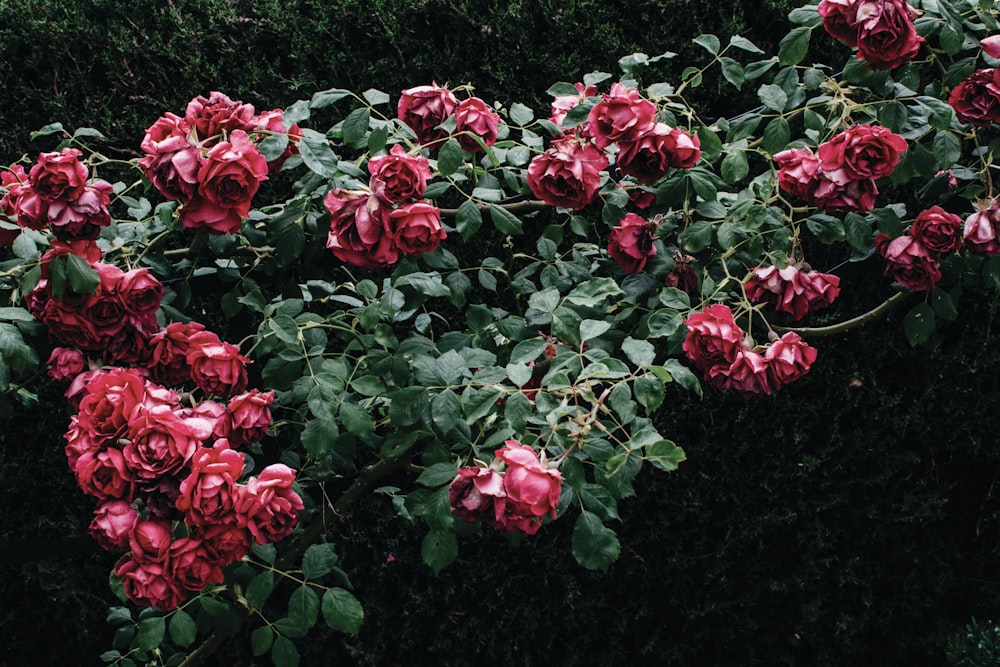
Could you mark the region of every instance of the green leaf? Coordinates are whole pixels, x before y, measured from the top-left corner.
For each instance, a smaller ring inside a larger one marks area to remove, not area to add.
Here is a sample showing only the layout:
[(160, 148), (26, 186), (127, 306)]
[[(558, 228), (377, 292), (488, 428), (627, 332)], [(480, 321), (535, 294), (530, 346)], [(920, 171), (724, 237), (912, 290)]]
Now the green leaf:
[(686, 460), (686, 456), (683, 450), (672, 441), (663, 439), (652, 444), (647, 448), (644, 458), (658, 468), (665, 471), (673, 471), (678, 468), (678, 464)]
[(637, 366), (641, 367), (651, 365), (655, 358), (655, 349), (652, 344), (644, 340), (637, 340), (627, 336), (621, 344), (621, 350), (630, 361)]
[(941, 169), (948, 169), (960, 159), (961, 155), (961, 143), (957, 136), (951, 132), (947, 131), (938, 131), (933, 141), (933, 149), (937, 158), (938, 164)]
[(720, 62), (723, 75), (726, 80), (739, 90), (742, 86), (745, 79), (745, 73), (743, 67), (735, 60), (729, 57), (721, 57)]
[(854, 212), (846, 213), (843, 221), (846, 240), (850, 247), (859, 252), (864, 252), (868, 250), (870, 246), (873, 232), (872, 224), (868, 219)]
[(273, 591), (274, 587), (274, 575), (272, 571), (266, 570), (255, 576), (246, 588), (245, 597), (248, 605), (253, 609), (262, 609), (266, 601)]
[(375, 428), (371, 416), (365, 408), (358, 404), (350, 401), (345, 400), (340, 403), (338, 416), (341, 422), (347, 431), (353, 435), (363, 438), (371, 434)]
[(326, 137), (318, 132), (303, 129), (303, 135), (299, 143), (299, 152), (306, 167), (315, 173), (325, 178), (332, 178), (336, 173), (339, 159), (332, 149)]
[(348, 591), (341, 588), (330, 588), (323, 595), (321, 605), (323, 617), (328, 627), (334, 630), (343, 632), (353, 635), (357, 635), (364, 618), (364, 612), (360, 603), (354, 595)]
[(303, 577), (309, 580), (317, 580), (332, 571), (337, 564), (338, 558), (334, 550), (333, 546), (327, 543), (312, 544), (308, 547), (303, 555), (302, 566)]
[(370, 109), (367, 107), (360, 107), (350, 112), (343, 122), (342, 129), (342, 134), (344, 142), (350, 145), (354, 145), (364, 140), (369, 128), (370, 120)]
[(251, 635), (251, 645), (253, 656), (261, 656), (268, 652), (272, 647), (275, 637), (271, 628), (267, 626), (262, 626), (253, 631)]
[(737, 183), (746, 177), (749, 172), (749, 166), (745, 151), (734, 151), (727, 154), (722, 161), (720, 169), (722, 178), (728, 183), (733, 184)]
[(594, 339), (606, 332), (612, 327), (612, 323), (602, 320), (594, 320), (586, 319), (581, 322), (580, 327), (580, 340), (583, 341)]
[(726, 136), (727, 142), (732, 143), (751, 136), (756, 130), (762, 120), (762, 115), (755, 113), (750, 113), (741, 116), (731, 121)]
[(781, 87), (775, 84), (767, 84), (760, 86), (757, 92), (759, 100), (768, 108), (779, 113), (783, 111), (788, 102), (788, 95)]
[(785, 149), (790, 139), (791, 133), (788, 121), (783, 117), (780, 116), (770, 121), (766, 127), (763, 134), (763, 142), (764, 148), (769, 154), (773, 155)]
[(300, 660), (300, 655), (296, 646), (288, 637), (279, 635), (274, 640), (271, 649), (271, 657), (275, 667), (298, 667)]
[(779, 42), (778, 58), (780, 66), (789, 66), (796, 65), (802, 61), (808, 51), (810, 37), (812, 29), (806, 26), (802, 26), (793, 29)]
[(720, 41), (714, 34), (702, 34), (692, 40), (696, 44), (703, 47), (713, 55), (718, 55), (721, 46)]
[(437, 574), (454, 561), (458, 553), (457, 537), (449, 531), (431, 530), (422, 542), (421, 555), (424, 562)]
[(436, 463), (424, 469), (418, 477), (416, 481), (423, 486), (432, 487), (436, 487), (451, 483), (457, 475), (457, 469), (455, 465), (451, 463)]
[(169, 633), (171, 640), (180, 647), (188, 647), (195, 641), (197, 634), (197, 627), (193, 618), (182, 609), (177, 609), (173, 614), (169, 624)]
[(904, 317), (903, 324), (906, 337), (911, 346), (915, 346), (928, 341), (933, 333), (935, 328), (935, 314), (933, 309), (929, 304), (922, 302), (912, 308)]
[(318, 458), (328, 453), (333, 448), (333, 442), (339, 434), (336, 422), (328, 419), (311, 419), (306, 425), (301, 434), (300, 438), (305, 451), (310, 457)]
[(78, 294), (94, 294), (98, 285), (100, 284), (100, 277), (96, 270), (90, 266), (84, 258), (78, 255), (71, 253), (64, 255), (67, 263), (66, 267), (68, 283), (73, 291)]
[(308, 106), (314, 109), (329, 106), (346, 97), (351, 95), (350, 90), (334, 88), (314, 93)]
[(577, 520), (572, 535), (572, 552), (578, 563), (587, 569), (605, 571), (618, 557), (620, 553), (620, 543), (614, 531), (605, 527), (600, 518), (591, 512), (583, 510)]
[(634, 383), (634, 393), (637, 401), (647, 410), (647, 414), (659, 407), (663, 402), (665, 394), (663, 381), (653, 375), (637, 377)]
[[(534, 119), (534, 114), (533, 110), (521, 103), (516, 102), (511, 105), (509, 113), (509, 117), (514, 124), (520, 126), (528, 126)], [(574, 93), (578, 92), (574, 87)]]
[(935, 98), (924, 96), (919, 96), (916, 100), (929, 110), (928, 121), (933, 128), (937, 130), (945, 130), (949, 127), (954, 116), (954, 110), (950, 105), (943, 101)]
[(440, 174), (445, 177), (449, 176), (456, 172), (462, 165), (465, 159), (465, 153), (456, 139), (453, 137), (448, 139), (440, 149), (438, 154), (437, 167)]
[(894, 132), (901, 132), (906, 123), (908, 118), (906, 106), (903, 103), (896, 100), (891, 100), (884, 105), (879, 110), (878, 117), (880, 124)]
[(694, 392), (700, 397), (703, 393), (699, 380), (692, 372), (677, 359), (669, 359), (662, 364), (674, 381), (676, 381), (681, 387)]
[(617, 499), (604, 487), (598, 484), (587, 483), (579, 491), (580, 498), (583, 503), (585, 508), (599, 516), (602, 521), (621, 520), (617, 508)]
[(456, 227), (463, 240), (467, 240), (479, 230), (483, 221), (482, 216), (482, 212), (478, 205), (472, 200), (466, 200), (458, 208), (455, 220)]
[(137, 637), (137, 641), (139, 648), (146, 651), (150, 651), (160, 645), (164, 639), (166, 634), (166, 626), (164, 618), (161, 616), (146, 617), (138, 623)]
[(521, 221), (517, 216), (501, 206), (494, 204), (489, 204), (490, 215), (494, 225), (498, 231), (506, 235), (517, 235), (521, 234), (523, 230)]
[(320, 606), (319, 598), (313, 588), (307, 584), (303, 584), (291, 594), (288, 606), (288, 617), (292, 623), (306, 630), (314, 626), (318, 618)]
[(279, 158), (288, 146), (289, 140), (287, 133), (279, 132), (267, 136), (257, 144), (258, 149), (265, 159), (269, 162)]
[(940, 288), (935, 287), (930, 294), (930, 304), (937, 316), (945, 320), (952, 321), (956, 320), (958, 316), (958, 311), (950, 295)]
[(731, 45), (742, 50), (754, 53), (763, 53), (765, 52), (748, 39), (738, 35), (730, 36), (730, 45)]

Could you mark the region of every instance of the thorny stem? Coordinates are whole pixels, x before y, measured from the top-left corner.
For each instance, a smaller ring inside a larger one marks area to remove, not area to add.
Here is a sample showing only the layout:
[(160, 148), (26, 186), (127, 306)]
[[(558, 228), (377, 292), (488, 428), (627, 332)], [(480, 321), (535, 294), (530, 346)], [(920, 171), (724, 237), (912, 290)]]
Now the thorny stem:
[(777, 331), (789, 331), (797, 333), (803, 337), (815, 337), (835, 335), (867, 323), (878, 317), (906, 299), (912, 293), (906, 292), (898, 292), (871, 310), (848, 320), (822, 327), (773, 327)]

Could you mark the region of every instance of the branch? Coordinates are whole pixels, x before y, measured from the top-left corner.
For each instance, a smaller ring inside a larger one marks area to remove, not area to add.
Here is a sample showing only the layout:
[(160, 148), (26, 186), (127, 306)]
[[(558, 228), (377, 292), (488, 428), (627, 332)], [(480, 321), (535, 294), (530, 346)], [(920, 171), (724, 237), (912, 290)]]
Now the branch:
[[(378, 482), (403, 466), (405, 462), (401, 459), (383, 459), (364, 469), (351, 486), (345, 490), (333, 505), (333, 519), (342, 520), (347, 509)], [(276, 561), (274, 567), (278, 569), (284, 569), (297, 562), (308, 547), (319, 537), (325, 533), (328, 527), (328, 515), (321, 514), (295, 538), (288, 548)], [(205, 660), (215, 653), (230, 636), (213, 631), (178, 667), (197, 667), (204, 664)], [(248, 610), (246, 618), (252, 617), (252, 611)]]
[(848, 320), (822, 327), (775, 327), (775, 330), (783, 332), (793, 331), (803, 337), (815, 337), (835, 335), (867, 323), (878, 317), (903, 301), (910, 296), (911, 292), (898, 292), (871, 310)]

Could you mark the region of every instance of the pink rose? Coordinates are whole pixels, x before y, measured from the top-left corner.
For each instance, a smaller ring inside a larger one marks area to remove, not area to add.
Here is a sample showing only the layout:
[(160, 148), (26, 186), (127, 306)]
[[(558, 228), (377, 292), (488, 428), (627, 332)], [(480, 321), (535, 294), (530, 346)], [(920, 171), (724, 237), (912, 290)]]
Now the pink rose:
[(446, 236), (441, 220), (439, 209), (431, 203), (421, 201), (403, 205), (393, 210), (383, 218), (385, 232), (399, 251), (410, 255), (434, 251)]
[(479, 97), (471, 97), (460, 101), (455, 109), (456, 122), (455, 137), (461, 147), (467, 152), (475, 154), (483, 150), (481, 144), (474, 138), (478, 136), (487, 147), (495, 144), (498, 136), (498, 127), (501, 121), (500, 116)]
[(430, 144), (446, 137), (447, 133), (438, 128), (454, 111), (458, 103), (450, 89), (440, 87), (433, 83), (403, 90), (397, 106), (397, 118), (413, 130), (420, 144)]
[(267, 179), (268, 167), (265, 159), (243, 130), (234, 130), (228, 136), (228, 140), (217, 143), (208, 153), (198, 172), (199, 187), (198, 192), (204, 199), (222, 208), (232, 209), (242, 217), (246, 217), (249, 213), (252, 198), (259, 188), (260, 182)]
[(867, 212), (872, 210), (875, 206), (878, 190), (873, 178), (858, 180), (851, 180), (844, 183), (838, 183), (830, 179), (825, 172), (820, 171), (813, 185), (813, 190), (806, 201), (820, 209), (827, 212)]
[(967, 246), (976, 254), (991, 255), (1000, 254), (1000, 207), (997, 199), (989, 201), (976, 203), (978, 210), (965, 219), (963, 227), (963, 238)]
[(772, 385), (769, 373), (769, 365), (765, 357), (756, 351), (740, 346), (730, 364), (721, 363), (714, 365), (707, 370), (706, 377), (713, 385), (721, 389), (728, 389), (738, 392), (745, 398), (763, 394), (770, 394), (775, 389)]
[(220, 140), (225, 135), (229, 135), (237, 131), (251, 131), (257, 122), (254, 106), (230, 99), (226, 94), (213, 91), (208, 98), (198, 96), (189, 102), (185, 112), (184, 121), (197, 132), (198, 138), (203, 141), (210, 139)]
[(269, 406), (273, 403), (275, 395), (274, 391), (261, 392), (253, 388), (250, 392), (238, 395), (230, 399), (226, 408), (226, 422), (229, 440), (232, 447), (241, 447), (248, 443), (261, 441), (271, 423), (271, 412)]
[(229, 396), (245, 391), (248, 381), (246, 365), (251, 361), (242, 355), (237, 347), (229, 343), (221, 341), (215, 334), (207, 331), (201, 331), (190, 337), (186, 361), (191, 370), (191, 380), (204, 392), (221, 396)]
[(89, 526), (90, 533), (102, 548), (108, 551), (123, 549), (129, 545), (129, 536), (139, 517), (137, 510), (129, 503), (123, 500), (111, 500), (100, 503), (94, 513), (94, 517)]
[(601, 171), (607, 168), (609, 162), (603, 152), (590, 143), (582, 143), (573, 136), (553, 143), (549, 150), (533, 158), (527, 170), (527, 182), (534, 195), (548, 204), (577, 211), (582, 209), (593, 202), (601, 183)]
[(954, 108), (957, 117), (960, 121), (982, 127), (986, 127), (993, 123), (1000, 123), (1000, 68), (978, 70), (955, 86), (951, 91), (948, 98), (948, 104)]
[(921, 292), (932, 290), (942, 276), (937, 262), (922, 242), (910, 236), (905, 235), (892, 239), (880, 234), (876, 238), (876, 251), (885, 261), (884, 273), (903, 286), (914, 291)]
[(558, 470), (547, 466), (543, 454), (541, 461), (533, 449), (514, 440), (507, 440), (503, 449), (495, 450), (497, 458), (507, 464), (503, 477), (504, 495), (494, 497), (495, 520), (506, 530), (534, 534), (541, 526), (541, 518), (547, 515), (555, 519), (561, 491), (562, 477)]
[(57, 347), (52, 350), (47, 362), (48, 370), (47, 374), (50, 378), (57, 381), (67, 380), (71, 380), (86, 368), (86, 363), (82, 353), (78, 349)]
[(858, 125), (836, 135), (818, 147), (818, 155), (821, 167), (828, 177), (839, 185), (844, 185), (850, 181), (881, 178), (890, 175), (897, 165), (901, 154), (907, 150), (907, 143), (904, 138), (881, 126), (865, 125)]
[(918, 213), (910, 230), (910, 235), (921, 241), (930, 252), (939, 255), (955, 252), (961, 247), (963, 238), (963, 221), (959, 216), (946, 211), (939, 206), (933, 206)]
[(244, 455), (230, 448), (227, 440), (219, 439), (211, 448), (203, 447), (197, 450), (190, 463), (190, 474), (180, 483), (180, 494), (176, 501), (176, 508), (185, 514), (185, 523), (194, 526), (209, 524), (230, 523), (244, 526), (244, 520), (235, 510), (240, 492), (237, 482), (244, 470)]
[(337, 189), (327, 192), (323, 203), (331, 213), (331, 226), (326, 245), (339, 260), (362, 268), (384, 268), (392, 265), (399, 259), (399, 250), (386, 230), (383, 220), (389, 212), (375, 196), (363, 191), (348, 191)]
[(634, 213), (627, 213), (618, 225), (610, 233), (608, 245), (608, 253), (624, 272), (632, 274), (642, 271), (648, 259), (656, 254), (655, 238), (656, 223), (646, 220)]
[(822, 18), (823, 26), (827, 33), (836, 39), (852, 47), (858, 46), (858, 35), (857, 11), (860, 0), (821, 0), (817, 8), (818, 12)]
[(223, 206), (199, 195), (195, 195), (180, 208), (178, 216), (183, 228), (206, 234), (233, 234), (239, 231), (242, 225), (244, 216), (240, 212), (239, 208)]
[(782, 151), (772, 156), (779, 168), (777, 176), (779, 188), (806, 201), (810, 200), (819, 176), (820, 170), (819, 159), (807, 148), (795, 148)]
[(433, 176), (427, 159), (421, 155), (407, 153), (402, 145), (396, 143), (390, 150), (389, 155), (381, 155), (373, 157), (369, 160), (368, 169), (371, 175), (370, 186), (372, 193), (387, 205), (401, 203), (421, 198), (425, 193), (427, 180)]
[(134, 558), (145, 561), (161, 561), (166, 557), (170, 547), (172, 538), (171, 525), (169, 521), (154, 519), (141, 519), (136, 521), (129, 535), (128, 540), (131, 553)]
[(653, 103), (640, 97), (638, 89), (627, 87), (620, 83), (613, 83), (608, 94), (603, 95), (601, 100), (591, 108), (588, 119), (590, 129), (593, 134), (595, 144), (602, 149), (612, 143), (634, 141), (641, 135), (651, 130), (655, 121), (656, 107)]
[(79, 456), (73, 470), (77, 483), (83, 492), (100, 500), (111, 500), (118, 499), (131, 501), (133, 494), (133, 475), (119, 449), (111, 447), (94, 452), (86, 452)]
[(225, 578), (221, 565), (213, 558), (201, 539), (189, 537), (183, 537), (170, 544), (168, 561), (169, 565), (169, 576), (175, 583), (185, 590), (198, 593), (210, 584), (222, 584)]
[(616, 164), (623, 175), (635, 177), (640, 184), (652, 183), (665, 174), (669, 168), (689, 168), (695, 165), (700, 157), (700, 143), (696, 135), (692, 136), (677, 128), (672, 128), (662, 123), (656, 123), (650, 130), (638, 136), (632, 141), (619, 143), (619, 152), (616, 158)]
[(48, 221), (55, 236), (66, 241), (82, 239), (97, 239), (100, 229), (109, 225), (111, 220), (108, 208), (113, 185), (101, 179), (84, 185), (77, 198), (70, 200), (57, 199), (50, 203), (47, 212)]
[(205, 438), (212, 433), (203, 433), (198, 424), (189, 422), (176, 414), (174, 406), (154, 405), (149, 407), (142, 406), (133, 416), (127, 434), (129, 440), (122, 450), (126, 461), (137, 477), (147, 480), (156, 479), (178, 473), (190, 460)]
[(240, 560), (250, 552), (252, 537), (244, 525), (239, 525), (238, 520), (228, 523), (193, 526), (191, 530), (191, 536), (201, 539), (206, 550), (213, 561), (223, 566)]
[(809, 371), (817, 356), (817, 350), (805, 343), (796, 332), (787, 332), (778, 339), (767, 346), (765, 353), (771, 385), (775, 390), (798, 379)]
[(980, 45), (986, 54), (995, 59), (1000, 59), (1000, 34), (999, 34), (980, 39)]
[(714, 304), (697, 313), (690, 315), (684, 322), (688, 332), (682, 344), (682, 349), (697, 368), (703, 371), (718, 364), (729, 365), (735, 360), (737, 353), (743, 346), (744, 331), (736, 324), (730, 307), (720, 304)]
[(552, 102), (550, 120), (555, 124), (561, 126), (564, 119), (569, 111), (586, 98), (597, 96), (598, 90), (596, 85), (585, 86), (583, 83), (578, 82), (573, 85), (578, 90), (579, 95), (556, 96)]
[(810, 270), (806, 265), (802, 271), (798, 266), (791, 265), (782, 269), (772, 266), (756, 268), (744, 287), (748, 299), (754, 303), (767, 303), (777, 311), (789, 314), (792, 321), (798, 321), (808, 313), (828, 307), (840, 293), (838, 276)]
[(190, 340), (193, 335), (205, 330), (204, 325), (193, 321), (188, 323), (173, 322), (152, 336), (149, 342), (149, 376), (155, 382), (169, 386), (181, 385), (191, 380), (190, 367), (187, 362), (187, 353), (190, 347)]
[(146, 175), (158, 192), (167, 199), (187, 201), (195, 197), (198, 187), (198, 173), (204, 160), (199, 148), (187, 144), (187, 137), (183, 136), (184, 147), (168, 152), (163, 152), (145, 156), (139, 160), (139, 165), (143, 168)]
[(136, 268), (124, 273), (118, 286), (118, 294), (127, 312), (133, 316), (153, 315), (159, 308), (163, 293), (163, 285), (146, 268)]
[(866, 0), (858, 3), (857, 16), (857, 57), (866, 61), (871, 70), (889, 70), (897, 68), (914, 58), (925, 40), (917, 34), (913, 19), (919, 12), (908, 5), (905, 0)]
[(149, 605), (161, 611), (169, 611), (178, 607), (185, 601), (185, 593), (172, 576), (168, 561), (139, 561), (130, 556), (125, 556), (115, 565), (114, 574), (121, 580), (125, 593), (133, 603)]
[(282, 464), (273, 464), (264, 468), (258, 476), (249, 478), (235, 510), (245, 518), (247, 527), (258, 545), (277, 542), (290, 535), (296, 526), (298, 513), (304, 506), (301, 498), (292, 488), (295, 478), (295, 471)]
[(493, 469), (474, 467), (459, 468), (456, 476), (449, 487), (449, 497), (451, 513), (467, 522), (475, 522), (492, 513), (493, 509), (494, 498), (504, 495), (503, 477)]
[(88, 177), (88, 170), (80, 160), (83, 152), (74, 148), (64, 148), (59, 152), (41, 153), (29, 172), (29, 181), (33, 191), (43, 198), (49, 201), (60, 199), (67, 201), (75, 199), (82, 193)]
[(83, 396), (80, 401), (78, 414), (81, 422), (97, 440), (106, 441), (116, 440), (124, 436), (134, 413), (147, 398), (146, 382), (136, 370), (119, 368), (104, 372), (96, 376), (86, 384)]

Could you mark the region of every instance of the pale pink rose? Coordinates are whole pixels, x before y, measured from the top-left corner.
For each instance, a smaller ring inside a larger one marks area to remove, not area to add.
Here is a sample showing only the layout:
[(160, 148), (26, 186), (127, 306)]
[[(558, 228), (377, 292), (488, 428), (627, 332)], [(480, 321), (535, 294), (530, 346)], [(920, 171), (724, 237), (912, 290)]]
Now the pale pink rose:
[(456, 122), (455, 137), (461, 147), (467, 152), (475, 154), (484, 150), (475, 137), (479, 137), (486, 146), (491, 146), (496, 143), (498, 135), (498, 128), (501, 121), (500, 116), (479, 97), (471, 97), (460, 101), (455, 110)]
[(589, 127), (594, 137), (594, 142), (600, 149), (613, 143), (634, 141), (642, 134), (652, 129), (657, 111), (656, 106), (648, 100), (641, 98), (637, 89), (628, 87), (616, 82), (612, 85), (609, 93), (602, 96), (601, 100), (591, 108), (588, 118)]
[(137, 510), (129, 503), (123, 500), (110, 500), (99, 504), (94, 513), (94, 517), (89, 526), (90, 533), (102, 548), (108, 551), (113, 551), (123, 549), (129, 545), (129, 536), (139, 517)]
[(503, 477), (494, 470), (486, 468), (472, 467), (459, 468), (455, 478), (449, 486), (449, 497), (451, 513), (467, 522), (475, 522), (492, 513), (494, 498), (504, 495)]
[(817, 357), (817, 350), (805, 343), (796, 332), (787, 332), (778, 339), (767, 346), (765, 353), (771, 385), (775, 391), (783, 386), (796, 380), (808, 372)]

